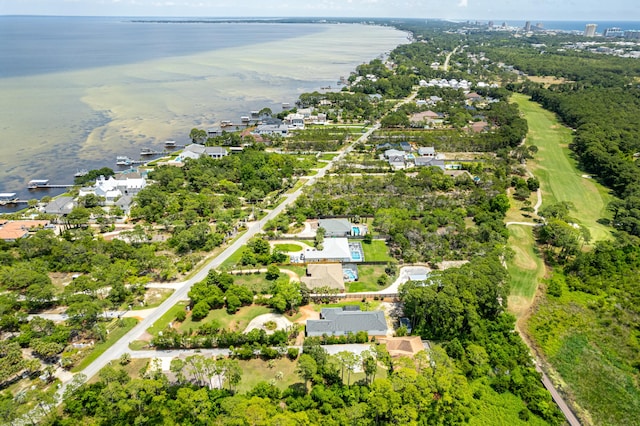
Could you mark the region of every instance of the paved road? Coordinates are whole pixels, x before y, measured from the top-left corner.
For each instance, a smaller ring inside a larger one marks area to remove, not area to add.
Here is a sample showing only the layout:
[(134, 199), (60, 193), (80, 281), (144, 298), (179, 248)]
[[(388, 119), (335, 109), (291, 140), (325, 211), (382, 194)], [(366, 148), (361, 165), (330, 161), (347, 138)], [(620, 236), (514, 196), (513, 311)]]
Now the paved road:
[(452, 55), (456, 53), (460, 46), (457, 46), (453, 51), (448, 54), (443, 65), (443, 69), (445, 72), (448, 71), (450, 59)]
[[(344, 159), (347, 154), (352, 151), (356, 143), (367, 140), (372, 133), (379, 128), (379, 124), (375, 124), (365, 133), (360, 136), (356, 142), (348, 146), (323, 167), (300, 188), (294, 192), (286, 195), (285, 200), (276, 207), (263, 218), (253, 224), (244, 234), (239, 237), (219, 255), (208, 263), (189, 279), (175, 285), (176, 291), (122, 338), (81, 372), (87, 379), (92, 377), (111, 361), (117, 359), (125, 352), (131, 353), (128, 347), (130, 342), (137, 339), (152, 325), (173, 306), (179, 301), (188, 299), (188, 292), (194, 284), (204, 279), (211, 269), (216, 269), (234, 253), (248, 242), (250, 238), (261, 232), (267, 222), (280, 214), (300, 196), (306, 186), (310, 186), (323, 177), (333, 166), (336, 162)], [(63, 384), (62, 393), (68, 381)]]
[(553, 399), (556, 403), (564, 415), (568, 423), (572, 426), (580, 426), (581, 424), (579, 420), (562, 397), (558, 392), (551, 381), (545, 373), (536, 365), (536, 369), (542, 376), (542, 382), (545, 387), (551, 394)]

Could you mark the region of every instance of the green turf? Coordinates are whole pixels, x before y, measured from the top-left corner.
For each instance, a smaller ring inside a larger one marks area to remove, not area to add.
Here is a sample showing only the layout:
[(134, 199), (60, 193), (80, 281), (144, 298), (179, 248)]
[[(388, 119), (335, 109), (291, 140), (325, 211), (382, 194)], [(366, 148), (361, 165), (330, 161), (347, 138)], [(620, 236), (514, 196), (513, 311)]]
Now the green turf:
[(521, 296), (531, 300), (534, 297), (539, 280), (544, 276), (545, 268), (542, 260), (538, 254), (533, 236), (532, 227), (517, 225), (511, 225), (509, 228), (510, 235), (509, 242), (509, 246), (514, 250), (515, 254), (513, 258), (507, 262), (508, 271), (511, 277), (510, 286), (510, 294), (513, 296)]
[(158, 332), (163, 330), (167, 327), (169, 323), (175, 320), (176, 316), (179, 311), (183, 311), (188, 304), (185, 300), (177, 303), (172, 307), (149, 328), (147, 330), (148, 333), (154, 336), (157, 336)]
[(374, 240), (369, 244), (362, 242), (362, 246), (364, 254), (365, 261), (372, 262), (376, 261), (391, 262), (395, 262), (395, 260), (389, 255), (389, 251), (384, 240)]
[[(345, 283), (348, 292), (363, 292), (378, 291), (385, 288), (378, 285), (377, 281), (380, 276), (385, 274), (385, 265), (358, 265), (358, 272), (359, 278), (357, 282)], [(390, 286), (392, 277), (390, 278), (388, 283)]]
[(273, 282), (266, 279), (266, 273), (259, 273), (257, 274), (251, 273), (247, 274), (241, 274), (233, 275), (234, 284), (247, 288), (256, 294), (266, 294), (271, 287)]
[(544, 109), (524, 95), (514, 94), (511, 99), (517, 103), (528, 122), (529, 130), (527, 137), (527, 145), (536, 145), (540, 149), (535, 156), (535, 160), (530, 163), (533, 173), (539, 178), (543, 195), (543, 206), (562, 201), (571, 202), (575, 207), (570, 215), (590, 230), (593, 241), (611, 238), (610, 228), (597, 222), (599, 218), (607, 217), (606, 207), (613, 198), (607, 191), (594, 180), (582, 177), (584, 173), (577, 169), (575, 160), (571, 158), (568, 146), (572, 138), (571, 130), (561, 125), (554, 114)]
[(218, 322), (222, 328), (239, 331), (243, 331), (251, 320), (260, 315), (272, 312), (267, 306), (256, 305), (241, 307), (235, 314), (229, 315), (224, 308), (211, 310), (208, 316), (199, 321), (191, 321), (191, 315), (188, 315), (185, 321), (178, 326), (178, 329), (183, 332), (190, 330), (195, 330), (203, 324), (210, 322), (214, 320)]
[(123, 318), (122, 323), (123, 325), (112, 330), (108, 335), (106, 341), (95, 345), (92, 351), (75, 366), (71, 371), (76, 372), (80, 371), (89, 365), (112, 346), (116, 342), (134, 327), (138, 322), (138, 320), (134, 318)]
[(301, 245), (288, 243), (289, 244), (275, 244), (275, 249), (277, 249), (284, 253), (291, 252), (298, 252), (302, 251), (302, 247), (300, 246)]

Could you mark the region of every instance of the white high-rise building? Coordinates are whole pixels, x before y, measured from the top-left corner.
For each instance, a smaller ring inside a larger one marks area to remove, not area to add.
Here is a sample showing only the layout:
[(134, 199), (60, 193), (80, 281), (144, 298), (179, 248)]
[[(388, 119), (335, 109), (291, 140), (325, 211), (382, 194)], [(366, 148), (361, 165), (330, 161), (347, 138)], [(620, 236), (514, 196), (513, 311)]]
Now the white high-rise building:
[(594, 37), (596, 33), (597, 24), (587, 24), (584, 32), (584, 36), (589, 37)]

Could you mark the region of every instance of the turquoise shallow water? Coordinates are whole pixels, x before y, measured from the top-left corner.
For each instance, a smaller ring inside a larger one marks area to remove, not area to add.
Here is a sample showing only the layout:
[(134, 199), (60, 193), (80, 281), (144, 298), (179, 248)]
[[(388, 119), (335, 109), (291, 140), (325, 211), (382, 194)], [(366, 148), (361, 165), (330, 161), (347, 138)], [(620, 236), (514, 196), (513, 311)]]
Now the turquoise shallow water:
[[(392, 28), (360, 25), (300, 24), (174, 24), (125, 22), (113, 19), (83, 18), (10, 18), (24, 21), (7, 26), (1, 21), (0, 35), (22, 42), (23, 49), (7, 48), (17, 43), (3, 43), (0, 49), (0, 134), (0, 192), (18, 192), (27, 197), (26, 182), (31, 179), (50, 179), (52, 183), (70, 183), (76, 170), (115, 165), (116, 154), (138, 158), (141, 147), (162, 147), (163, 140), (172, 139), (184, 144), (191, 127), (206, 128), (225, 120), (237, 121), (251, 110), (267, 107), (279, 112), (282, 101), (294, 103), (300, 93), (331, 85), (335, 88), (339, 76), (346, 76), (359, 64), (370, 60), (407, 41), (407, 35)], [(61, 19), (50, 24), (48, 19)]]

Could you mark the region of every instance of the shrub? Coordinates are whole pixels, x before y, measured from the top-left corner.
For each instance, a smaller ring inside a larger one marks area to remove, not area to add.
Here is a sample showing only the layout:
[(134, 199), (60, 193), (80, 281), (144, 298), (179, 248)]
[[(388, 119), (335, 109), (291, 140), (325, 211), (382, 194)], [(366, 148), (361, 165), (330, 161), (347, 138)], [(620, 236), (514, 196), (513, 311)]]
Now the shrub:
[(200, 301), (193, 307), (192, 312), (192, 319), (195, 321), (199, 321), (204, 318), (208, 315), (210, 309), (209, 304), (205, 301)]
[(298, 357), (299, 353), (299, 349), (290, 347), (290, 348), (287, 349), (287, 355), (289, 359), (294, 360)]
[(184, 322), (186, 318), (186, 312), (183, 310), (181, 310), (177, 312), (175, 319), (178, 322)]

